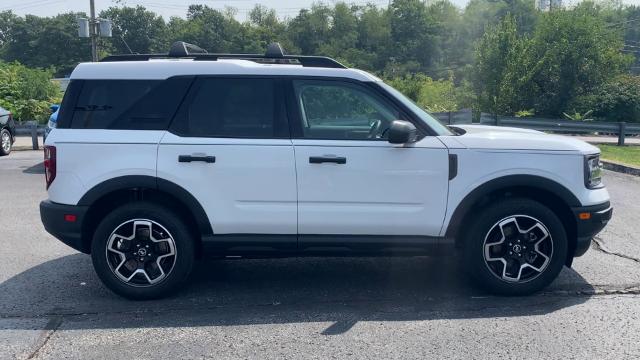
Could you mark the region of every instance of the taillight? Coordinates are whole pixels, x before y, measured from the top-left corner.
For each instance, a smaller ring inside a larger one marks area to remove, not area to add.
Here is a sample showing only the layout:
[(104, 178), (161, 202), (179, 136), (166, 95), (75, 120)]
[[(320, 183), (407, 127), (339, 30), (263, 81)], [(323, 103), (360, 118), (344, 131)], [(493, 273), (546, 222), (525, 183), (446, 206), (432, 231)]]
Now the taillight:
[(9, 113), (8, 116), (8, 121), (11, 121), (12, 119), (12, 113)]
[(45, 169), (46, 189), (48, 189), (54, 180), (56, 176), (56, 147), (54, 146), (44, 145), (44, 165)]

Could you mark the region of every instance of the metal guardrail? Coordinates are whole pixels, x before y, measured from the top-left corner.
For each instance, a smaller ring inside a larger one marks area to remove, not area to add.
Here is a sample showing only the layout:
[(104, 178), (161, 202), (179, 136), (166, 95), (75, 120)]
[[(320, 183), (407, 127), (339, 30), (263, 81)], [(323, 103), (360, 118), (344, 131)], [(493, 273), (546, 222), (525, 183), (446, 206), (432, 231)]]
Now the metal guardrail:
[(45, 131), (45, 125), (38, 125), (36, 121), (27, 121), (22, 124), (16, 124), (16, 135), (30, 135), (32, 139), (32, 146), (33, 150), (39, 150), (39, 140), (38, 135), (44, 135)]
[[(480, 120), (481, 125), (505, 126), (564, 133), (575, 133), (580, 134), (597, 132), (615, 134), (618, 136), (618, 145), (623, 146), (627, 135), (640, 135), (640, 124), (635, 123), (615, 122), (578, 121), (559, 119), (531, 118), (523, 118), (504, 116), (499, 116), (485, 113), (481, 113)], [(445, 124), (449, 125), (464, 124), (473, 124), (473, 114), (470, 108), (454, 112), (448, 112), (430, 113), (435, 117)], [(16, 130), (17, 135), (31, 135), (34, 150), (38, 150), (38, 136), (44, 135), (45, 129), (45, 125), (39, 125), (34, 121), (28, 121), (23, 124), (17, 125)]]
[[(618, 145), (623, 146), (627, 135), (640, 135), (640, 123), (614, 122), (578, 121), (559, 119), (533, 118), (523, 118), (504, 116), (482, 113), (480, 117), (480, 124), (485, 125), (517, 127), (542, 131), (547, 131), (565, 133), (573, 133), (580, 134), (597, 132), (615, 134), (618, 136)], [(433, 113), (434, 116), (444, 123), (449, 125), (462, 124), (472, 124), (474, 120), (470, 109), (456, 112)]]

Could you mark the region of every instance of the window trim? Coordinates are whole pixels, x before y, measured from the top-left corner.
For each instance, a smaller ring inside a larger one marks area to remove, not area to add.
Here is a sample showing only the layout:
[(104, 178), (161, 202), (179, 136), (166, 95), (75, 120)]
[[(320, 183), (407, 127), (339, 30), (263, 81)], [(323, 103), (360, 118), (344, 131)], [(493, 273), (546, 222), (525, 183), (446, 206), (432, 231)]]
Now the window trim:
[(285, 79), (285, 86), (287, 110), (292, 139), (313, 140), (352, 141), (378, 141), (387, 142), (387, 139), (346, 139), (324, 138), (313, 138), (305, 137), (302, 125), (302, 111), (295, 92), (294, 81), (333, 81), (339, 83), (347, 83), (361, 88), (366, 93), (370, 94), (399, 113), (401, 120), (405, 120), (414, 124), (418, 130), (420, 136), (429, 135), (434, 135), (433, 131), (413, 113), (405, 108), (402, 104), (374, 82), (366, 82), (348, 78), (332, 77), (304, 76), (287, 76)]
[[(186, 138), (235, 139), (270, 139), (285, 140), (291, 138), (289, 113), (286, 104), (284, 104), (284, 92), (282, 76), (239, 75), (196, 75), (180, 105), (168, 127), (167, 131), (177, 136)], [(260, 79), (273, 81), (274, 87), (274, 109), (279, 116), (284, 117), (278, 121), (274, 121), (274, 126), (281, 122), (282, 130), (288, 134), (279, 137), (274, 136), (270, 137), (250, 136), (210, 136), (186, 134), (176, 129), (177, 121), (176, 121), (192, 102), (197, 94), (205, 79), (236, 79), (241, 80), (252, 79), (256, 80)]]

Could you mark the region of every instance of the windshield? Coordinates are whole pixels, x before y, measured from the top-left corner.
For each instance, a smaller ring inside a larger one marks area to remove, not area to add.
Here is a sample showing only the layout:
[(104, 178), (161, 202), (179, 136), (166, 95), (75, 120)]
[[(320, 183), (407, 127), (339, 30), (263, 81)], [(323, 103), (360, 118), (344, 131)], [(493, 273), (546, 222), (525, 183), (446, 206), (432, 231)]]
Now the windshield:
[(386, 90), (391, 93), (394, 97), (400, 101), (407, 107), (417, 116), (431, 128), (438, 136), (447, 135), (454, 135), (449, 129), (438, 120), (429, 114), (420, 107), (414, 102), (400, 92), (384, 82), (380, 82), (381, 86)]
[(382, 82), (380, 84), (384, 89), (388, 91), (397, 99), (401, 102), (407, 107), (417, 116), (429, 126), (438, 136), (447, 135), (454, 135), (452, 132), (437, 119), (430, 115), (414, 102), (399, 91), (395, 89), (391, 86)]

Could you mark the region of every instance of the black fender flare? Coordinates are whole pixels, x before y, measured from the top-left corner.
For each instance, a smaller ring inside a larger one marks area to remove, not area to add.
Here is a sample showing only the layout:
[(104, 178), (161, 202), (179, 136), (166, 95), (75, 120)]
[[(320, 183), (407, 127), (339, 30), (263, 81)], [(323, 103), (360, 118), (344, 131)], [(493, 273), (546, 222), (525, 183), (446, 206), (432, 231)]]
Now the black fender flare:
[(202, 236), (212, 235), (213, 231), (209, 220), (204, 209), (198, 200), (186, 190), (180, 186), (170, 181), (164, 179), (151, 176), (137, 175), (130, 175), (112, 178), (96, 185), (84, 194), (77, 204), (81, 206), (90, 206), (95, 202), (106, 195), (115, 191), (140, 188), (152, 189), (169, 194), (185, 205), (191, 212), (197, 223), (199, 229)]
[(541, 176), (531, 175), (509, 175), (493, 179), (473, 189), (457, 206), (448, 224), (445, 237), (454, 239), (463, 220), (470, 209), (483, 197), (501, 189), (516, 188), (533, 188), (553, 194), (564, 202), (570, 207), (576, 207), (581, 206), (579, 199), (568, 189), (564, 186), (553, 180)]

